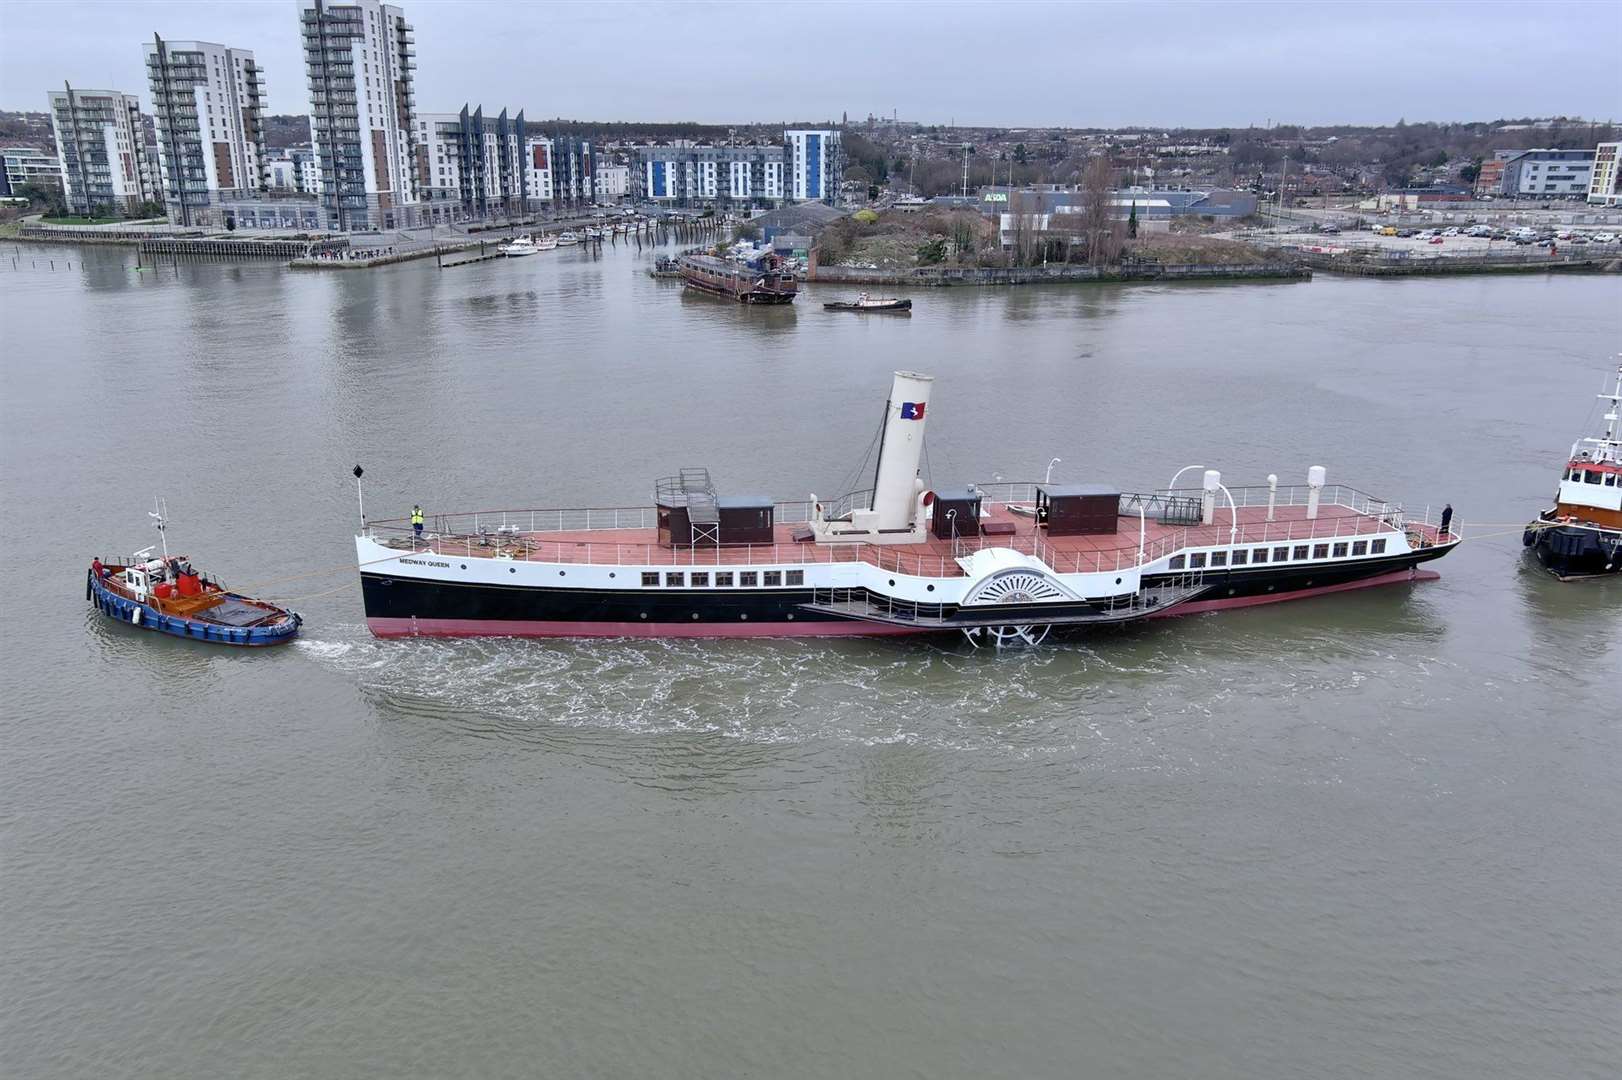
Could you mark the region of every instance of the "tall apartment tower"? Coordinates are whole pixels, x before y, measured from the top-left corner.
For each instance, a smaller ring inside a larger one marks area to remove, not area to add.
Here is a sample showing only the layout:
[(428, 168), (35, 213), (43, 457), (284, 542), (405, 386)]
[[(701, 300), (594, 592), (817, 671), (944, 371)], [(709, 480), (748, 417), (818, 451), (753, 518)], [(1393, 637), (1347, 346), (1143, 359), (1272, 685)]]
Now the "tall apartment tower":
[(64, 198), (72, 214), (88, 215), (109, 209), (128, 213), (157, 196), (147, 180), (144, 127), (137, 96), (117, 91), (75, 89), (65, 82), (63, 91), (49, 91), (48, 103), (61, 173)]
[(208, 42), (166, 41), (156, 34), (145, 52), (156, 125), (162, 194), (172, 225), (223, 225), (222, 200), (258, 197), (268, 188), (267, 161), (263, 131), (264, 77), (251, 52)]
[(832, 205), (838, 202), (844, 167), (841, 134), (839, 130), (802, 130), (786, 130), (784, 136), (786, 162), (789, 168), (788, 197), (794, 201), (821, 201)]
[(310, 95), (313, 140), (321, 171), (321, 198), (327, 227), (337, 230), (393, 229), (418, 225), (422, 219), (417, 179), (420, 167), (414, 120), (415, 37), (400, 8), (370, 0), (300, 0), (300, 18)]

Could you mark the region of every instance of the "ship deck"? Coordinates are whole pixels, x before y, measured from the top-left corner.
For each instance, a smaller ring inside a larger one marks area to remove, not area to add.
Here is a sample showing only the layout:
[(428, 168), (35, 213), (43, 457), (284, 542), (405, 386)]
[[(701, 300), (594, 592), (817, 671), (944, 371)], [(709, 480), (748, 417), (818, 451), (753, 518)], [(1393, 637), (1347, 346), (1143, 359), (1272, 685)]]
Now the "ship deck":
[[(483, 515), (487, 523), (469, 531), (428, 532), (418, 541), (397, 522), (374, 523), (380, 541), (391, 547), (467, 557), (509, 557), (522, 560), (563, 564), (673, 566), (765, 566), (839, 562), (864, 562), (909, 575), (947, 577), (964, 575), (955, 558), (982, 548), (1009, 548), (1038, 557), (1060, 573), (1105, 572), (1139, 565), (1140, 519), (1135, 515), (1120, 515), (1115, 534), (1051, 536), (1028, 515), (1012, 512), (1006, 503), (986, 501), (980, 525), (993, 527), (995, 534), (898, 544), (826, 543), (793, 539), (804, 524), (776, 524), (773, 543), (678, 547), (660, 543), (652, 527), (569, 529), (534, 531), (513, 523), (522, 512), (499, 516)], [(1266, 506), (1221, 507), (1212, 525), (1166, 525), (1149, 518), (1143, 522), (1142, 551), (1146, 563), (1186, 548), (1231, 546), (1246, 547), (1368, 536), (1398, 528), (1391, 514), (1378, 514), (1326, 502), (1311, 521), (1304, 505), (1278, 505), (1270, 522)], [(1457, 538), (1456, 531), (1441, 539), (1437, 527), (1408, 519), (1402, 524), (1417, 547)]]

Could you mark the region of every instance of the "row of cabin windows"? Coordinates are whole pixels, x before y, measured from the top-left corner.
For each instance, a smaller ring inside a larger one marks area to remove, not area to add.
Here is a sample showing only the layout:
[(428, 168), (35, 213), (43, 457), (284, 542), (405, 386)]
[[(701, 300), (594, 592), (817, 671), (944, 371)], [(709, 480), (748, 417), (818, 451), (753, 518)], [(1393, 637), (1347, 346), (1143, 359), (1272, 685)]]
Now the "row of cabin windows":
[(1280, 546), (1271, 548), (1235, 549), (1231, 551), (1199, 552), (1171, 557), (1169, 570), (1217, 568), (1328, 558), (1360, 557), (1372, 554), (1385, 554), (1387, 541), (1382, 538), (1371, 541), (1365, 540), (1308, 545)]
[(659, 587), (662, 583), (665, 587), (722, 588), (738, 587), (747, 588), (759, 587), (804, 586), (804, 570), (775, 571), (754, 571), (676, 572), (666, 572), (646, 571), (641, 573), (641, 584), (645, 587)]
[(1566, 479), (1572, 482), (1582, 482), (1610, 487), (1617, 486), (1619, 479), (1617, 474), (1595, 470), (1586, 470), (1571, 468)]

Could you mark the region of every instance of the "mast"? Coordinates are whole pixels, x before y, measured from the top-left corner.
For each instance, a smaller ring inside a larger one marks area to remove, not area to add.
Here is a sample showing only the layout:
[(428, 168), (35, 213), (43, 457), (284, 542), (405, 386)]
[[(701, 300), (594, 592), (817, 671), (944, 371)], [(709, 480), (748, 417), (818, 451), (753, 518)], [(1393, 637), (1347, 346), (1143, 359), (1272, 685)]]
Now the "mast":
[(162, 546), (164, 563), (167, 567), (169, 560), (169, 555), (166, 540), (166, 505), (160, 497), (154, 496), (155, 512), (150, 512), (149, 516), (155, 520), (156, 527), (160, 534), (160, 541)]

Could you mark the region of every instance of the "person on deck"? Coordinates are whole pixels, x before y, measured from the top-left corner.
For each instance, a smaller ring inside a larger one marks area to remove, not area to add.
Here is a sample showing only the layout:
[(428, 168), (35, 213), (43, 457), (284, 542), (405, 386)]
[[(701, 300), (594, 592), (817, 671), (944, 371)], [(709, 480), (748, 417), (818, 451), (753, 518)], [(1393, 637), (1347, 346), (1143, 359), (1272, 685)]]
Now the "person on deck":
[(421, 538), (423, 532), (424, 522), (424, 515), (420, 505), (414, 505), (411, 516), (411, 520), (415, 538)]
[(1438, 534), (1438, 541), (1443, 543), (1447, 541), (1453, 516), (1453, 509), (1450, 503), (1444, 506), (1441, 516)]

